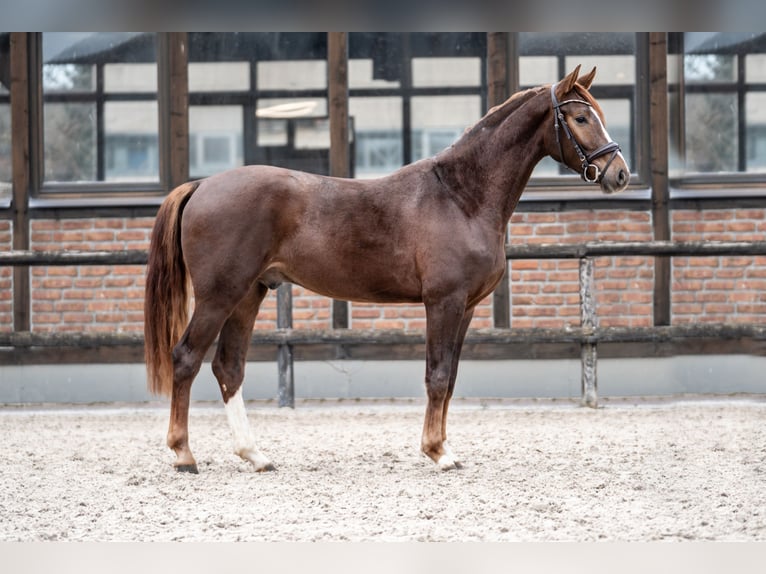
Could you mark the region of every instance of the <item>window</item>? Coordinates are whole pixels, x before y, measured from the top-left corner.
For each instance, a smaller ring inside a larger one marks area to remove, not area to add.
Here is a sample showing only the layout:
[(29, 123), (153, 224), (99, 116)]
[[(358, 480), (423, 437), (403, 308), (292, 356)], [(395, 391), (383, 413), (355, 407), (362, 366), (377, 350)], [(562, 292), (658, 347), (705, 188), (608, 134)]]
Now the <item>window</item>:
[(671, 33), (668, 59), (670, 94), (672, 174), (675, 180), (691, 184), (706, 183), (724, 178), (729, 180), (756, 181), (766, 170), (766, 33), (729, 33), (712, 32), (708, 33)]
[(329, 173), (329, 133), (326, 126), (327, 110), (326, 33), (190, 33), (189, 37), (190, 147), (190, 173), (192, 177), (201, 177), (246, 164), (269, 164), (322, 173)]
[[(519, 33), (519, 82), (522, 89), (557, 81), (573, 70), (578, 65), (582, 66), (581, 73), (587, 73), (595, 66), (598, 70), (591, 92), (601, 105), (608, 122), (607, 128), (611, 137), (620, 144), (623, 155), (634, 173), (638, 172), (636, 148), (636, 107), (637, 41), (636, 34), (628, 33)], [(577, 176), (550, 158), (545, 158), (536, 168), (533, 174), (533, 182), (550, 181), (554, 178), (566, 181), (568, 185), (577, 183)]]
[(360, 178), (381, 176), (390, 173), (403, 165), (435, 154), (450, 145), (483, 115), (486, 101), (486, 34), (464, 33), (351, 33), (349, 37), (349, 111), (355, 130), (355, 176)]
[(156, 40), (154, 33), (43, 33), (42, 38), (42, 78), (43, 112), (42, 122), (43, 156), (41, 180), (44, 189), (54, 190), (81, 183), (98, 182), (140, 183), (159, 183), (159, 166)]

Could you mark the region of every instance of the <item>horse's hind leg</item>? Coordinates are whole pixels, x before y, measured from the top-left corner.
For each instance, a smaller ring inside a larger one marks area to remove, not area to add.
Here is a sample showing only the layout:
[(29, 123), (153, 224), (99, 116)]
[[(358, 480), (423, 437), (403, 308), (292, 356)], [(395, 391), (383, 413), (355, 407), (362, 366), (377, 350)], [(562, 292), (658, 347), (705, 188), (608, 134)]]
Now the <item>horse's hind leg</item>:
[(178, 471), (197, 473), (197, 465), (189, 446), (188, 435), (188, 420), (191, 386), (194, 379), (199, 370), (205, 354), (220, 330), (228, 312), (198, 302), (192, 317), (180, 341), (173, 349), (173, 363), (174, 367), (170, 422), (167, 438), (167, 444), (176, 453), (177, 459), (174, 464)]
[(252, 464), (256, 471), (274, 470), (272, 463), (257, 447), (248, 421), (242, 394), (242, 387), (247, 351), (251, 340), (253, 325), (260, 305), (268, 290), (263, 284), (255, 282), (247, 296), (240, 302), (225, 322), (221, 332), (215, 357), (212, 366), (215, 375), (219, 383), (229, 424), (232, 432), (235, 453)]

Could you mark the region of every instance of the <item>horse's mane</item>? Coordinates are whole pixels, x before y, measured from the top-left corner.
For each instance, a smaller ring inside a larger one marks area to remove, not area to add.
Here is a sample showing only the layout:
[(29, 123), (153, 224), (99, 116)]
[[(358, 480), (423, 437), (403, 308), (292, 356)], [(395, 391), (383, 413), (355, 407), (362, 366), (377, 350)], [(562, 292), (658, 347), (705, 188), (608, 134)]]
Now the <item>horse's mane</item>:
[(521, 91), (514, 94), (504, 102), (493, 107), (480, 119), (474, 125), (469, 127), (465, 130), (464, 137), (484, 128), (492, 128), (502, 123), (505, 119), (531, 99), (540, 93), (545, 88), (537, 87)]
[[(485, 190), (483, 186), (467, 186), (462, 183), (463, 178), (466, 174), (465, 165), (470, 166), (468, 172), (472, 172), (477, 160), (476, 155), (481, 153), (481, 147), (473, 145), (483, 138), (487, 138), (487, 132), (495, 129), (533, 98), (540, 94), (545, 88), (539, 87), (525, 90), (514, 94), (503, 103), (493, 107), (479, 120), (472, 126), (466, 129), (463, 135), (449, 147), (436, 156), (433, 169), (443, 189), (469, 217), (474, 215), (482, 201)], [(461, 154), (465, 150), (470, 150), (467, 155)]]
[[(548, 91), (551, 86), (540, 86), (521, 91), (514, 94), (504, 102), (493, 107), (481, 118), (474, 124), (466, 129), (460, 140), (464, 139), (480, 131), (484, 128), (493, 128), (499, 125), (512, 114), (534, 97), (544, 91)], [(574, 89), (581, 98), (590, 104), (599, 116), (605, 125), (605, 120), (602, 108), (597, 101), (583, 86), (575, 83)]]

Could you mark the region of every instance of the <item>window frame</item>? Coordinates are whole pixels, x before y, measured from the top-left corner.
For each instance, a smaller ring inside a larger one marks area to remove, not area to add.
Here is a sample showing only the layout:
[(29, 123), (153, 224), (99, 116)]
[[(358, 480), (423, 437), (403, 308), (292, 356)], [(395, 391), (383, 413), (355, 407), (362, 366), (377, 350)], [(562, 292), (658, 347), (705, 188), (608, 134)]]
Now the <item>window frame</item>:
[[(188, 163), (188, 157), (180, 160), (175, 155), (181, 153), (179, 146), (170, 149), (171, 134), (166, 116), (171, 101), (179, 96), (171, 91), (171, 70), (168, 62), (169, 42), (167, 37), (173, 33), (156, 33), (157, 65), (158, 79), (156, 97), (160, 118), (158, 129), (159, 161), (159, 182), (44, 182), (42, 106), (42, 33), (29, 33), (28, 38), (30, 97), (30, 201), (33, 206), (45, 206), (152, 205), (159, 204), (171, 188), (170, 164), (180, 161)], [(624, 193), (606, 198), (598, 189), (581, 181), (577, 174), (549, 177), (537, 177), (530, 181), (521, 201), (575, 201), (604, 200), (613, 201), (649, 199), (651, 195), (650, 139), (651, 125), (649, 94), (649, 33), (637, 32), (635, 36), (636, 81), (633, 96), (632, 125), (635, 162), (631, 184)], [(479, 86), (413, 87), (410, 79), (412, 54), (402, 54), (402, 62), (406, 64), (402, 83), (397, 87), (378, 87), (348, 88), (348, 97), (367, 96), (399, 96), (407, 100), (414, 96), (441, 95), (478, 95), (485, 110), (488, 88), (487, 75), (487, 40), (481, 45), (481, 77)], [(257, 99), (275, 96), (292, 96), (287, 89), (272, 93), (258, 90), (254, 84), (250, 91), (200, 92), (181, 94), (187, 111), (190, 106), (227, 102), (254, 106)], [(403, 105), (403, 160), (405, 165), (412, 159), (411, 122), (408, 100)], [(519, 33), (510, 32), (509, 36), (508, 62), (509, 78), (518, 77), (519, 57), (518, 45)], [(301, 91), (300, 96), (328, 97), (328, 90)], [(614, 92), (614, 87), (598, 88), (598, 80), (594, 88), (595, 95)], [(243, 138), (256, 136), (257, 127), (251, 131), (246, 121)], [(244, 164), (257, 163), (257, 158), (245, 151)], [(517, 92), (518, 84), (510, 80), (509, 93)], [(118, 94), (117, 99), (131, 99), (128, 94)], [(186, 132), (186, 152), (188, 156), (189, 136)], [(183, 63), (187, 75), (190, 61)], [(255, 72), (255, 63), (251, 67), (251, 77)], [(760, 186), (756, 193), (765, 194)], [(719, 194), (730, 193), (720, 189)], [(627, 86), (617, 88), (624, 91)]]
[[(170, 188), (169, 159), (167, 130), (162, 118), (168, 108), (170, 82), (168, 73), (166, 33), (154, 33), (157, 62), (157, 91), (104, 93), (103, 88), (103, 68), (96, 63), (96, 89), (92, 94), (79, 92), (51, 94), (46, 97), (43, 93), (43, 77), (42, 32), (28, 34), (29, 89), (30, 177), (30, 207), (59, 207), (108, 204), (114, 203), (140, 205), (159, 203)], [(97, 177), (102, 176), (99, 172), (106, 169), (106, 147), (104, 143), (103, 116), (104, 105), (109, 102), (157, 102), (159, 119), (157, 128), (159, 173), (157, 181), (115, 182), (102, 180), (78, 182), (45, 182), (44, 133), (44, 105), (46, 101), (68, 103), (93, 102), (97, 107), (97, 119), (96, 154), (102, 158), (101, 163), (97, 158)]]
[[(651, 199), (650, 135), (651, 131), (649, 80), (649, 32), (635, 32), (635, 83), (633, 87), (627, 84), (623, 86), (616, 85), (600, 86), (598, 75), (590, 91), (597, 100), (614, 98), (619, 99), (627, 99), (631, 108), (632, 121), (630, 127), (630, 136), (635, 158), (635, 166), (631, 166), (631, 180), (627, 189), (621, 193), (607, 197), (590, 183), (584, 182), (578, 174), (569, 173), (553, 176), (538, 176), (531, 178), (520, 201), (557, 201), (606, 200), (613, 202), (643, 200)], [(571, 54), (564, 53), (556, 55), (560, 78), (570, 72), (566, 67), (566, 60)], [(511, 56), (512, 73), (518, 78), (520, 51), (517, 44)], [(519, 33), (512, 33), (517, 43)]]
[[(677, 80), (668, 83), (668, 103), (669, 123), (674, 124), (675, 129), (668, 129), (669, 150), (677, 149), (684, 162), (686, 161), (686, 126), (685, 101), (687, 94), (724, 93), (736, 95), (737, 103), (737, 136), (738, 143), (737, 158), (738, 170), (746, 167), (748, 134), (746, 112), (746, 98), (749, 93), (766, 93), (766, 82), (748, 83), (745, 70), (746, 66), (745, 57), (749, 52), (735, 53), (737, 76), (735, 80), (724, 82), (687, 82), (685, 74), (685, 45), (684, 32), (669, 32), (667, 45), (668, 72), (674, 64), (673, 75)], [(729, 172), (687, 172), (684, 167), (678, 174), (668, 173), (670, 199), (759, 197), (766, 196), (766, 172), (733, 171)]]

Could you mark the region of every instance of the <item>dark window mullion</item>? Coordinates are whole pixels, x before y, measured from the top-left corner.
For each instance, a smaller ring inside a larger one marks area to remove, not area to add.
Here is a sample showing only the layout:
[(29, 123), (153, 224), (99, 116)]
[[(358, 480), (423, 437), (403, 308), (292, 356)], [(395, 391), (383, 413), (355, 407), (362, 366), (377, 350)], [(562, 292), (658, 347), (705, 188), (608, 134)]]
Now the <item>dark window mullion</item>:
[(746, 96), (747, 90), (745, 66), (745, 54), (741, 53), (737, 55), (737, 90), (738, 108), (737, 112), (738, 124), (738, 171), (743, 172), (747, 172), (747, 128), (746, 105)]
[(104, 65), (100, 63), (96, 65), (96, 106), (96, 156), (97, 160), (96, 169), (96, 181), (105, 181), (105, 125), (104, 110), (105, 106), (104, 87)]

